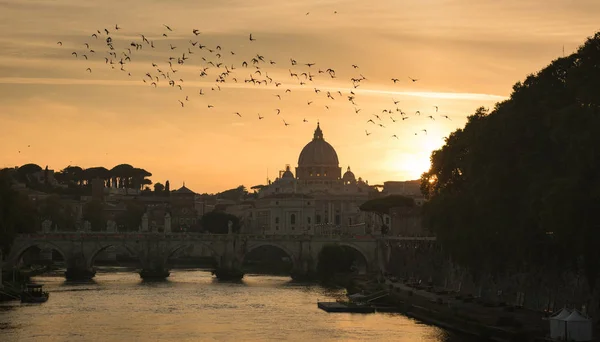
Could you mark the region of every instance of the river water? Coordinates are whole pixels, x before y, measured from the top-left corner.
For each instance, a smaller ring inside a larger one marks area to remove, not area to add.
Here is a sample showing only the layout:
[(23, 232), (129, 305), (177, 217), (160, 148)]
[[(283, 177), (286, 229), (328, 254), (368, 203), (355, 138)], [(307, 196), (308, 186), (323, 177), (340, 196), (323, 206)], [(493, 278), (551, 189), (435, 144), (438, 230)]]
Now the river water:
[(101, 269), (91, 283), (69, 283), (60, 274), (33, 278), (35, 282), (43, 284), (51, 294), (48, 302), (41, 304), (22, 304), (16, 301), (0, 303), (0, 341), (9, 341), (284, 341), (407, 341), (454, 342), (465, 341), (464, 337), (453, 336), (441, 329), (423, 324), (399, 314), (366, 314), (326, 313), (317, 308), (317, 300), (333, 300), (344, 296), (344, 290), (329, 290), (316, 285), (293, 283), (289, 277), (247, 275), (241, 283), (223, 283), (213, 278), (209, 272), (198, 270), (174, 270), (166, 282), (142, 282), (137, 273), (115, 268), (109, 269)]

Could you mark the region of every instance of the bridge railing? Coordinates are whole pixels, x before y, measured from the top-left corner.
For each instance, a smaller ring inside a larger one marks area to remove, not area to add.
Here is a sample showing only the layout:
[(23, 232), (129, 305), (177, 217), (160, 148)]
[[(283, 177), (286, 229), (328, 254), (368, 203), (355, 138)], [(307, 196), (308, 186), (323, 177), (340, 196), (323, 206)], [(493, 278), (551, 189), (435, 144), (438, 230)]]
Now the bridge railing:
[(137, 239), (162, 239), (183, 240), (187, 239), (198, 240), (210, 240), (214, 241), (225, 240), (229, 240), (234, 237), (243, 239), (258, 240), (295, 240), (318, 239), (324, 239), (332, 241), (355, 240), (379, 240), (402, 241), (435, 241), (436, 237), (422, 237), (394, 236), (363, 234), (284, 234), (218, 234), (196, 233), (187, 232), (185, 233), (174, 233), (138, 232), (49, 232), (45, 233), (41, 232), (30, 234), (21, 234), (17, 236), (26, 239), (70, 240), (91, 239), (124, 239), (128, 240)]

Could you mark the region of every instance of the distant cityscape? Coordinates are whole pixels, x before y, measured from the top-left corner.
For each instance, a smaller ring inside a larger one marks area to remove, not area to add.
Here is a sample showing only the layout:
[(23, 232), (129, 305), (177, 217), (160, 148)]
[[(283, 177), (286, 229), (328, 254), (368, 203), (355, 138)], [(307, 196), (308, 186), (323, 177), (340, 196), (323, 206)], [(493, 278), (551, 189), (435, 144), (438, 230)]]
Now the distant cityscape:
[[(277, 178), (263, 185), (253, 186), (249, 191), (242, 186), (215, 194), (200, 194), (186, 187), (185, 183), (172, 191), (169, 181), (153, 184), (148, 178), (152, 173), (123, 163), (110, 170), (100, 167), (86, 169), (70, 166), (59, 172), (31, 164), (24, 165), (13, 170), (13, 188), (28, 196), (32, 202), (39, 204), (53, 200), (59, 212), (42, 211), (37, 230), (45, 223), (44, 229), (53, 231), (86, 230), (102, 231), (108, 229), (119, 231), (143, 230), (147, 231), (164, 232), (166, 216), (170, 223), (168, 229), (177, 232), (193, 231), (198, 232), (211, 230), (201, 224), (203, 215), (217, 212), (227, 215), (236, 221), (236, 230), (246, 234), (280, 234), (284, 235), (321, 234), (351, 235), (368, 234), (381, 235), (383, 225), (388, 228), (387, 234), (409, 236), (422, 234), (420, 212), (424, 199), (421, 193), (419, 180), (403, 181), (388, 181), (381, 185), (370, 185), (368, 181), (356, 176), (349, 165), (343, 174), (336, 150), (325, 139), (321, 127), (317, 124), (312, 140), (301, 150), (294, 173), (288, 164), (280, 171)], [(368, 200), (389, 195), (400, 195), (413, 198), (418, 206), (393, 208), (383, 215), (360, 210), (360, 206)]]

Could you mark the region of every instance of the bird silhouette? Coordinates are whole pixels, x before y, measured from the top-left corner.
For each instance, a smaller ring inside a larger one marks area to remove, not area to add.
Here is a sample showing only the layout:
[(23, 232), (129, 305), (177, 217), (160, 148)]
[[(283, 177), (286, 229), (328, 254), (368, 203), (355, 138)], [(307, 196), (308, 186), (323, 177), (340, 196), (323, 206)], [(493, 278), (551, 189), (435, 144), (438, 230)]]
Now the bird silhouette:
[(167, 25), (163, 24), (164, 27), (168, 29), (166, 30), (172, 31), (172, 29)]
[(253, 38), (252, 33), (250, 33), (249, 35), (249, 39), (250, 41), (254, 41), (257, 40)]
[(434, 106), (434, 107), (436, 111), (437, 113), (438, 111), (438, 106)]
[(366, 136), (368, 136), (372, 134), (370, 133), (366, 130), (365, 129)]
[(407, 77), (413, 82), (417, 82), (418, 80), (419, 79), (414, 79), (410, 77)]
[(262, 117), (259, 113), (258, 115), (258, 119), (261, 120), (265, 117)]
[(279, 115), (281, 111), (279, 110), (281, 109), (276, 109), (277, 113), (277, 115)]
[(62, 46), (64, 44), (60, 41), (58, 41), (57, 44), (58, 45)]
[(184, 107), (184, 103), (180, 100), (177, 101), (180, 103), (180, 104), (182, 108)]
[(240, 117), (242, 117), (242, 115), (238, 112), (233, 113), (237, 115)]
[(397, 135), (393, 134), (395, 135), (393, 135), (391, 136), (397, 139), (399, 139)]
[(288, 124), (284, 119), (283, 122), (286, 127), (290, 125), (291, 124)]

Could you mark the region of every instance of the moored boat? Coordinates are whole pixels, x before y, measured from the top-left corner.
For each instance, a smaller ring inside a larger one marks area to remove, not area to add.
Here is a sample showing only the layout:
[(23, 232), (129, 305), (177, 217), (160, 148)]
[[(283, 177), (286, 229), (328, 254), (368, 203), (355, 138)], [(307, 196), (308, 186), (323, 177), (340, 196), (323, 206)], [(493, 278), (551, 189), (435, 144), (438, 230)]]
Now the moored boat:
[(49, 297), (49, 293), (42, 289), (43, 286), (38, 284), (27, 284), (23, 290), (20, 295), (22, 303), (42, 303), (47, 301)]

